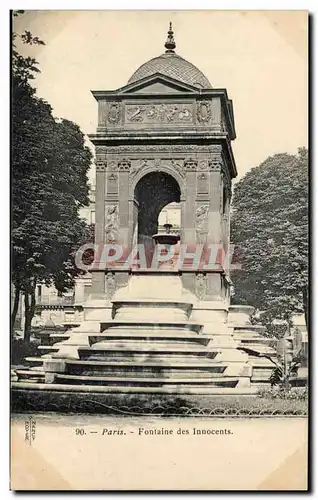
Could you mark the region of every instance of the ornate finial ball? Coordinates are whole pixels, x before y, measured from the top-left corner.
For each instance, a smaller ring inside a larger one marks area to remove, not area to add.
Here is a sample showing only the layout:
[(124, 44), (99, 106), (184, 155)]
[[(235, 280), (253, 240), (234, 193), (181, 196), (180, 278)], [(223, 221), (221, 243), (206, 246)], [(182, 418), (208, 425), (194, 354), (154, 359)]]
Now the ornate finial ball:
[(173, 35), (174, 34), (172, 30), (172, 22), (170, 22), (169, 25), (169, 27), (167, 39), (165, 44), (166, 52), (167, 53), (174, 53), (174, 48), (175, 50), (176, 46)]

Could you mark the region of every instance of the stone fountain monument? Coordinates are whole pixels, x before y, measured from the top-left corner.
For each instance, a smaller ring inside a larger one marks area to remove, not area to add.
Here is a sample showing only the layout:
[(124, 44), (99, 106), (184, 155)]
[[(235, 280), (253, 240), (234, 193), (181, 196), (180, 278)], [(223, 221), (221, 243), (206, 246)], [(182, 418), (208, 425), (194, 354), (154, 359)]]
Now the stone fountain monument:
[[(19, 374), (15, 387), (40, 384), (42, 389), (53, 387), (65, 390), (115, 392), (187, 394), (248, 394), (267, 381), (272, 365), (254, 355), (260, 351), (270, 352), (262, 335), (249, 321), (248, 308), (230, 306), (230, 280), (228, 268), (220, 258), (196, 259), (196, 253), (201, 249), (221, 248), (224, 255), (229, 251), (229, 215), (233, 179), (237, 174), (231, 143), (236, 138), (232, 102), (225, 89), (214, 88), (200, 70), (177, 54), (173, 31), (170, 24), (164, 53), (141, 65), (130, 78), (127, 84), (117, 90), (101, 90), (92, 92), (98, 104), (98, 125), (96, 134), (90, 136), (96, 152), (96, 218), (95, 243), (99, 249), (107, 245), (116, 245), (124, 251), (116, 263), (99, 261), (97, 255), (92, 271), (91, 295), (84, 306), (84, 321), (79, 327), (62, 334), (52, 334), (39, 349), (41, 357), (28, 359), (31, 369)], [(181, 235), (171, 234), (169, 223), (164, 234), (158, 234), (158, 217), (162, 209), (171, 202), (179, 202), (181, 207)], [(173, 256), (156, 266), (149, 265), (149, 258), (163, 249)], [(124, 261), (137, 245), (145, 249), (146, 265), (141, 260)]]

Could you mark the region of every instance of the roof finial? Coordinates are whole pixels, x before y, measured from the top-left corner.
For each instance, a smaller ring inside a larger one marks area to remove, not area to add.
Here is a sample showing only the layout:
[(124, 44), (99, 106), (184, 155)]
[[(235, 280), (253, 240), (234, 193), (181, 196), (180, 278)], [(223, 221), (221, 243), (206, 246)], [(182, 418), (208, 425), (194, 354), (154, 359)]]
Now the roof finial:
[(172, 29), (172, 24), (170, 21), (169, 26), (168, 34), (167, 39), (167, 40), (165, 44), (165, 48), (168, 49), (164, 52), (169, 53), (175, 53), (174, 48), (175, 50), (176, 46), (173, 35), (174, 35), (174, 33)]

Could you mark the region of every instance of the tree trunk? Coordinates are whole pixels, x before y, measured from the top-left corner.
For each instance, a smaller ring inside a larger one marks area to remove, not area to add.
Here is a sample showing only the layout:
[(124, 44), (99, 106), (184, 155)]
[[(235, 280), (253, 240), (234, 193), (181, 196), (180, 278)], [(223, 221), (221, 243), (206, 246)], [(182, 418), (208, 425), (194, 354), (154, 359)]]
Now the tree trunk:
[(303, 287), (302, 293), (303, 299), (303, 305), (305, 320), (307, 332), (308, 332), (308, 294), (307, 287)]
[(15, 323), (19, 305), (20, 299), (20, 288), (17, 286), (15, 286), (13, 308), (11, 316), (11, 329), (13, 332), (15, 325)]
[(36, 301), (35, 298), (35, 285), (34, 285), (31, 291), (31, 297), (30, 314), (30, 325), (31, 327), (31, 322), (35, 314)]
[(25, 344), (30, 342), (31, 328), (30, 309), (29, 295), (27, 291), (24, 294), (25, 315), (24, 330), (24, 340)]
[(26, 293), (25, 294), (25, 314), (24, 335), (24, 340), (27, 344), (28, 343), (30, 342), (31, 330), (31, 323), (35, 313), (35, 307), (36, 303), (35, 298), (35, 283), (30, 290), (30, 294)]

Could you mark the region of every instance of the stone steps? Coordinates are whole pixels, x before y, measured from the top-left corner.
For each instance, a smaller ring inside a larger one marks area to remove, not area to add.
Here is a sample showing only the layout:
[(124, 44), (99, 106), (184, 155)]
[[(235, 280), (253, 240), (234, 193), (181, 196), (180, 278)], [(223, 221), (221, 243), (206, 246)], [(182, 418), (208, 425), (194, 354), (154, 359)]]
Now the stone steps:
[(24, 370), (14, 370), (17, 375), (19, 380), (21, 380), (33, 382), (44, 382), (45, 374), (41, 367), (34, 367), (37, 368), (41, 368), (41, 370), (30, 369)]
[[(182, 385), (174, 386), (173, 384), (159, 387), (140, 386), (128, 387), (122, 386), (80, 385), (75, 385), (67, 383), (50, 384), (29, 382), (12, 382), (11, 386), (13, 390), (20, 392), (25, 390), (43, 393), (49, 392), (54, 398), (54, 393), (57, 394), (56, 398), (58, 398), (58, 393), (62, 393), (63, 399), (67, 393), (72, 393), (87, 394), (91, 396), (95, 394), (112, 394), (116, 393), (137, 394), (154, 394), (189, 395), (202, 395), (227, 396), (252, 395), (257, 392), (257, 388), (253, 387), (214, 387), (198, 386), (194, 388), (187, 385)], [(104, 401), (107, 405), (107, 400)]]
[(95, 333), (88, 336), (88, 339), (91, 345), (103, 342), (111, 340), (125, 340), (125, 342), (140, 340), (147, 341), (155, 341), (167, 344), (167, 341), (176, 341), (180, 343), (186, 343), (195, 342), (203, 345), (207, 345), (211, 339), (211, 336), (204, 336), (197, 334), (188, 332), (168, 331), (154, 332), (145, 330), (134, 332), (115, 331), (112, 329), (99, 334)]
[(123, 387), (121, 386), (136, 387), (140, 387), (145, 386), (149, 387), (175, 386), (176, 388), (181, 385), (189, 385), (193, 388), (203, 385), (213, 387), (236, 387), (238, 381), (238, 377), (229, 377), (189, 378), (174, 378), (160, 377), (156, 376), (155, 378), (144, 377), (144, 378), (130, 376), (125, 377), (95, 376), (83, 376), (63, 374), (55, 374), (55, 383), (82, 385), (91, 385), (114, 386)]
[(29, 357), (25, 358), (26, 363), (31, 364), (33, 363), (37, 365), (42, 365), (43, 361), (43, 358), (39, 357)]
[(187, 362), (175, 362), (165, 359), (160, 361), (154, 362), (147, 361), (137, 362), (133, 360), (125, 361), (98, 361), (66, 360), (66, 373), (71, 375), (92, 376), (99, 375), (115, 377), (128, 377), (135, 376), (143, 379), (149, 377), (157, 377), (159, 378), (163, 376), (168, 378), (177, 377), (191, 378), (196, 377), (217, 377), (223, 374), (227, 367), (225, 363), (215, 363), (204, 360), (200, 362), (191, 360)]
[(145, 354), (138, 353), (125, 352), (121, 353), (108, 355), (107, 354), (101, 355), (94, 355), (86, 356), (80, 355), (80, 360), (90, 362), (104, 362), (109, 365), (127, 362), (128, 364), (134, 363), (139, 364), (152, 363), (162, 365), (175, 363), (180, 364), (186, 364), (198, 362), (202, 360), (210, 361), (215, 358), (216, 353), (207, 354), (199, 356), (190, 354), (189, 355), (175, 354), (164, 353), (164, 363), (163, 360), (163, 353), (151, 354), (143, 353)]
[(141, 320), (113, 320), (105, 322), (101, 322), (101, 332), (104, 332), (106, 330), (113, 330), (117, 329), (124, 330), (135, 330), (139, 331), (142, 330), (150, 332), (154, 330), (158, 331), (162, 330), (167, 332), (172, 331), (183, 331), (190, 332), (188, 331), (199, 333), (202, 329), (203, 325), (201, 325), (195, 322), (186, 320), (182, 321), (152, 321), (140, 319)]

